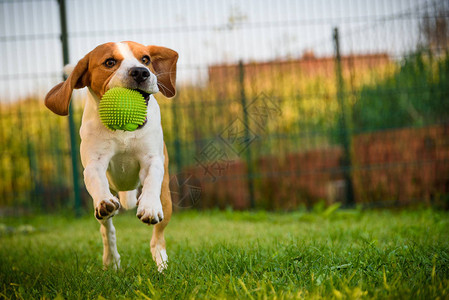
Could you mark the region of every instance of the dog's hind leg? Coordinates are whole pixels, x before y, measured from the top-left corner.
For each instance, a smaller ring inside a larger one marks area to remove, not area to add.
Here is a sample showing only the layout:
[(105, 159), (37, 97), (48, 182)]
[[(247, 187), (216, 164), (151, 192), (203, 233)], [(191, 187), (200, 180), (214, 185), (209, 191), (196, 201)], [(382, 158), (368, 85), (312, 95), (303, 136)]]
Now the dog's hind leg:
[(164, 216), (163, 221), (159, 223), (154, 226), (152, 238), (150, 243), (152, 256), (157, 265), (159, 272), (162, 272), (167, 266), (168, 261), (168, 257), (166, 251), (166, 245), (164, 237), (164, 230), (170, 220), (172, 213), (172, 205), (171, 196), (169, 188), (168, 156), (167, 151), (164, 144), (165, 163), (164, 161), (164, 176), (161, 188), (161, 202), (163, 210)]
[(159, 223), (154, 226), (152, 238), (150, 243), (152, 256), (154, 261), (155, 261), (159, 272), (162, 272), (167, 266), (168, 261), (168, 257), (166, 251), (166, 245), (164, 235), (164, 230), (168, 223), (170, 219), (172, 207), (171, 206), (171, 198), (170, 201), (170, 205), (166, 208), (163, 203), (164, 215), (165, 217), (163, 221)]
[(98, 220), (101, 225), (100, 231), (102, 236), (104, 250), (103, 248), (103, 262), (104, 270), (111, 266), (115, 270), (120, 269), (120, 256), (117, 250), (116, 239), (116, 233), (115, 228), (112, 222), (112, 218), (108, 218), (103, 220)]
[(122, 191), (118, 192), (120, 202), (122, 207), (127, 210), (131, 209), (136, 207), (137, 201), (137, 188), (136, 190), (126, 191)]

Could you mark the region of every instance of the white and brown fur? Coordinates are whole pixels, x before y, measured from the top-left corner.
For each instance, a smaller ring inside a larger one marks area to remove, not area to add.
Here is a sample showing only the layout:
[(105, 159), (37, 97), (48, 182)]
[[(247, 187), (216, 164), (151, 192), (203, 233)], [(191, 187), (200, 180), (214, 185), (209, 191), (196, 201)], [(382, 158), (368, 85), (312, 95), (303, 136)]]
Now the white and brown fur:
[[(87, 97), (80, 130), (81, 142), (80, 150), (86, 188), (93, 199), (95, 215), (101, 226), (101, 233), (104, 247), (103, 258), (104, 267), (120, 268), (120, 256), (117, 250), (115, 229), (111, 218), (118, 213), (120, 206), (128, 210), (137, 206), (137, 217), (146, 224), (155, 224), (150, 245), (152, 255), (160, 272), (166, 268), (168, 259), (164, 237), (164, 229), (171, 218), (172, 208), (169, 186), (168, 156), (163, 137), (159, 105), (152, 94), (160, 91), (167, 97), (175, 96), (176, 66), (178, 56), (176, 52), (167, 48), (155, 46), (146, 46), (133, 42), (103, 43), (90, 52), (76, 64), (67, 80), (55, 86), (46, 96), (45, 103), (50, 110), (59, 115), (67, 115), (73, 89), (88, 87)], [(99, 104), (104, 93), (113, 87), (123, 87), (139, 90), (148, 102), (147, 121), (142, 127), (134, 131), (109, 130), (100, 121), (98, 110)], [(142, 191), (138, 197), (138, 188)]]

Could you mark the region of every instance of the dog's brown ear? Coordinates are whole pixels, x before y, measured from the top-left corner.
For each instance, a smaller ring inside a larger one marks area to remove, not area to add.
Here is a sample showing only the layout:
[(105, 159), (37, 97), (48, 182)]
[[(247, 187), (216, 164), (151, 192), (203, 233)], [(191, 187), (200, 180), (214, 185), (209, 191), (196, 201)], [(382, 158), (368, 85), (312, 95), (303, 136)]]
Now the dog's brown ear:
[(178, 53), (175, 51), (168, 48), (156, 46), (150, 45), (152, 46), (148, 46), (150, 54), (151, 62), (157, 77), (158, 86), (163, 95), (169, 98), (175, 96), (176, 92), (176, 65), (178, 58)]
[(60, 83), (51, 89), (47, 94), (45, 98), (45, 105), (52, 111), (56, 114), (63, 116), (68, 115), (69, 107), (71, 96), (73, 89), (77, 89), (85, 87), (87, 85), (88, 79), (87, 72), (88, 68), (89, 54), (87, 54), (84, 58), (80, 60), (73, 70), (69, 76), (65, 81)]

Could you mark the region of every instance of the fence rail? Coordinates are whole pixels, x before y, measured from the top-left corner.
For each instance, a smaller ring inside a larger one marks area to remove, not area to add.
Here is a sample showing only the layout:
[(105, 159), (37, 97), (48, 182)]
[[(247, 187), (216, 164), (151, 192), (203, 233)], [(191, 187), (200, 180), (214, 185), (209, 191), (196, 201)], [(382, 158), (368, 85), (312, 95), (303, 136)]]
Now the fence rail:
[(156, 95), (161, 108), (165, 141), (169, 150), (172, 195), (176, 209), (217, 207), (287, 209), (313, 205), (321, 201), (373, 206), (432, 205), (449, 208), (449, 1), (415, 0), (395, 2), (383, 0), (358, 2), (353, 5), (345, 0), (331, 2), (332, 9), (324, 9), (325, 3), (249, 1), (240, 4), (200, 0), (187, 6), (183, 1), (168, 1), (162, 5), (141, 1), (3, 0), (0, 4), (0, 195), (0, 213), (36, 210), (50, 211), (65, 208), (87, 209), (91, 201), (84, 187), (79, 157), (79, 129), (85, 91), (75, 92), (70, 119), (53, 115), (43, 107), (43, 96), (55, 84), (62, 80), (62, 66), (67, 62), (74, 63), (97, 45), (109, 41), (133, 40), (145, 44), (157, 44), (173, 48), (179, 52), (177, 96), (172, 100)]

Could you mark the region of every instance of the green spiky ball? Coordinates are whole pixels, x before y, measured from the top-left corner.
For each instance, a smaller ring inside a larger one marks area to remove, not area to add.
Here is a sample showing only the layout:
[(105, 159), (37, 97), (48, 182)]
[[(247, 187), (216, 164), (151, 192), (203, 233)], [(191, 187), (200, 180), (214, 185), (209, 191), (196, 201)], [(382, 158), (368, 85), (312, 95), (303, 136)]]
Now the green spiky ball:
[(134, 131), (145, 122), (147, 115), (147, 106), (144, 98), (138, 91), (120, 87), (116, 87), (107, 91), (102, 98), (99, 105), (99, 113), (102, 123), (108, 128), (112, 130), (119, 130)]

